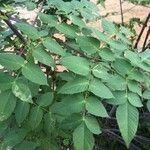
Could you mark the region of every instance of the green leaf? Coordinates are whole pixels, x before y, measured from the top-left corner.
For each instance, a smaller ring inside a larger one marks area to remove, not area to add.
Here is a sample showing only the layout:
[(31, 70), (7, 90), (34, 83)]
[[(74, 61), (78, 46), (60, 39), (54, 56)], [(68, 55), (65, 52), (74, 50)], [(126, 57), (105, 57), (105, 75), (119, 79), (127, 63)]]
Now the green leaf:
[(103, 33), (96, 29), (92, 29), (92, 30), (96, 36), (99, 40), (107, 43), (109, 42), (109, 38)]
[(53, 15), (49, 15), (42, 13), (38, 13), (38, 15), (40, 19), (42, 22), (47, 24), (51, 27), (55, 27), (56, 26), (58, 21), (57, 17)]
[(78, 113), (82, 111), (84, 98), (82, 97), (84, 96), (78, 95), (72, 95), (67, 97), (66, 97), (60, 102), (54, 103), (51, 108), (51, 110), (54, 114), (55, 113), (63, 115), (70, 115), (74, 113)]
[(6, 53), (0, 53), (0, 65), (1, 65), (8, 69), (13, 70), (17, 70), (21, 68), (24, 64), (24, 59), (20, 56), (14, 54)]
[(82, 51), (83, 51), (90, 55), (95, 53), (99, 51), (100, 41), (97, 39), (92, 37), (86, 36), (78, 36), (77, 38), (77, 42), (79, 45)]
[(68, 69), (75, 73), (80, 75), (87, 76), (89, 74), (90, 70), (89, 64), (90, 65), (88, 61), (84, 58), (79, 57), (75, 56), (68, 56), (63, 58), (62, 59), (60, 63)]
[(37, 65), (29, 63), (27, 63), (22, 69), (22, 73), (25, 77), (26, 78), (31, 81), (37, 84), (42, 85), (48, 85), (46, 76), (45, 75), (42, 71)]
[(46, 38), (43, 42), (43, 44), (49, 51), (62, 56), (65, 56), (66, 53), (64, 49), (54, 40), (50, 38)]
[(0, 72), (0, 90), (3, 91), (10, 89), (11, 89), (13, 81), (14, 81), (14, 78), (11, 76), (7, 74), (9, 73), (6, 73)]
[(144, 81), (142, 72), (139, 70), (132, 70), (132, 72), (130, 72), (130, 74), (128, 76), (129, 79), (134, 80), (139, 82), (143, 82)]
[(84, 21), (79, 17), (74, 15), (69, 15), (69, 19), (73, 22), (73, 24), (77, 25), (82, 28), (85, 27), (86, 27), (86, 25)]
[(127, 45), (127, 44), (124, 43), (118, 40), (118, 41), (109, 40), (108, 45), (109, 43), (110, 47), (112, 47), (115, 51), (116, 49), (116, 53), (120, 53), (119, 52), (121, 53), (128, 49), (129, 49)]
[(38, 146), (38, 144), (34, 142), (28, 141), (24, 141), (13, 148), (16, 150), (35, 150)]
[(122, 104), (124, 105), (119, 105), (116, 112), (117, 123), (118, 123), (120, 131), (121, 131), (121, 134), (128, 148), (129, 148), (129, 145), (133, 139), (136, 133), (138, 127), (139, 117), (139, 113), (136, 107), (133, 106), (127, 102), (128, 103)]
[(145, 90), (143, 94), (143, 98), (146, 99), (150, 100), (150, 90)]
[(147, 103), (147, 108), (150, 113), (150, 100), (148, 100)]
[(93, 150), (94, 144), (94, 139), (92, 134), (87, 128), (83, 122), (82, 124), (75, 129), (73, 133), (73, 138), (74, 146), (75, 150)]
[(139, 96), (135, 93), (129, 92), (128, 95), (128, 99), (130, 103), (131, 104), (136, 107), (142, 107), (143, 105)]
[(96, 95), (97, 96), (103, 98), (110, 99), (108, 98), (113, 98), (113, 94), (111, 92), (108, 88), (108, 87), (105, 86), (101, 81), (97, 79), (93, 79), (90, 83), (89, 87), (89, 91)]
[(142, 91), (140, 90), (142, 90), (138, 82), (134, 81), (130, 81), (132, 80), (128, 81), (128, 87), (130, 91), (136, 93), (141, 96), (142, 95)]
[(61, 128), (68, 130), (73, 130), (83, 122), (83, 118), (82, 117), (80, 114), (73, 114), (69, 116), (65, 119), (64, 119), (60, 125)]
[(6, 91), (1, 93), (0, 94), (0, 121), (3, 121), (10, 117), (14, 110), (16, 105), (16, 100), (15, 96), (10, 92), (12, 91)]
[(44, 64), (51, 67), (54, 67), (55, 65), (53, 58), (52, 59), (51, 55), (47, 54), (49, 53), (45, 51), (42, 46), (37, 46), (39, 47), (36, 47), (35, 51), (34, 49), (32, 54), (35, 59)]
[(69, 25), (65, 23), (60, 23), (62, 24), (58, 24), (56, 27), (56, 29), (60, 32), (64, 34), (70, 38), (75, 38), (77, 36), (76, 32), (76, 28), (75, 30), (74, 26)]
[(110, 34), (116, 34), (117, 30), (115, 24), (111, 22), (106, 20), (107, 19), (102, 19), (102, 26), (104, 31), (109, 33)]
[(18, 101), (15, 109), (15, 118), (18, 124), (21, 125), (21, 124), (26, 118), (29, 112), (30, 106), (30, 104), (26, 102)]
[(99, 54), (101, 58), (107, 61), (114, 61), (115, 60), (115, 56), (113, 52), (108, 48), (102, 48), (99, 50)]
[(119, 73), (124, 76), (129, 74), (133, 68), (129, 62), (124, 59), (116, 59), (116, 60), (113, 64), (113, 68)]
[(30, 111), (29, 122), (30, 127), (33, 129), (37, 128), (40, 123), (42, 120), (43, 116), (43, 112), (41, 108), (37, 106), (33, 107), (32, 107)]
[(27, 3), (26, 1), (26, 6), (28, 11), (31, 11), (35, 9), (36, 8), (36, 4), (32, 2), (28, 1)]
[(96, 134), (100, 134), (101, 132), (100, 126), (99, 125), (95, 117), (90, 116), (86, 116), (84, 119), (84, 121), (87, 127), (92, 133)]
[(86, 108), (88, 112), (89, 113), (96, 116), (103, 117), (108, 117), (108, 114), (105, 108), (100, 100), (99, 100), (95, 97), (89, 97), (86, 101)]
[(109, 70), (107, 69), (103, 66), (100, 64), (99, 64), (97, 65), (92, 69), (92, 73), (93, 73), (95, 77), (106, 80), (110, 78), (110, 76), (107, 71)]
[(52, 104), (53, 100), (54, 97), (52, 92), (48, 92), (43, 94), (42, 94), (38, 96), (37, 101), (36, 101), (39, 106), (43, 106), (44, 107), (48, 106)]
[(26, 84), (19, 82), (14, 82), (12, 86), (12, 90), (13, 94), (21, 100), (27, 102), (32, 103), (32, 97), (31, 92), (29, 88)]
[(107, 103), (114, 105), (118, 105), (123, 104), (127, 102), (127, 95), (125, 91), (115, 91), (113, 92), (114, 98), (112, 99), (106, 100), (106, 104)]
[(73, 94), (83, 92), (87, 90), (89, 83), (88, 79), (84, 78), (76, 78), (73, 80), (68, 82), (63, 86), (62, 86), (58, 92), (62, 94)]
[(108, 86), (109, 87), (113, 90), (125, 90), (127, 85), (125, 84), (127, 84), (125, 79), (119, 75), (112, 75), (114, 76), (110, 76), (110, 78), (106, 80), (106, 82)]
[(25, 137), (27, 133), (28, 132), (24, 129), (14, 129), (12, 130), (5, 135), (4, 140), (1, 145), (0, 149), (3, 150), (5, 150), (9, 148), (12, 148), (18, 144), (22, 142)]
[(31, 39), (34, 40), (36, 40), (40, 38), (38, 30), (34, 27), (33, 26), (26, 23), (16, 23), (15, 26), (26, 35)]

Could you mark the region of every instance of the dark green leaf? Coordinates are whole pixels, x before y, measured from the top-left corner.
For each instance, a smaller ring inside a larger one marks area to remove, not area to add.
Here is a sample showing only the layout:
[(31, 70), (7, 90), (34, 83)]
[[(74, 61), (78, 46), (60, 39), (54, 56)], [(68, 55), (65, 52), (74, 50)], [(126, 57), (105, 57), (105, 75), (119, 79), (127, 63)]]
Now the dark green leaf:
[(66, 56), (64, 55), (66, 54), (64, 49), (54, 40), (50, 38), (46, 38), (43, 42), (43, 44), (49, 51), (62, 56)]
[(94, 139), (92, 134), (87, 128), (83, 122), (82, 124), (75, 129), (73, 133), (73, 139), (75, 150), (92, 150), (94, 145)]
[(105, 86), (101, 81), (97, 79), (93, 79), (90, 83), (89, 87), (89, 91), (90, 91), (97, 96), (101, 97), (102, 98), (107, 98), (105, 99), (113, 98), (113, 94), (111, 92), (108, 88), (108, 87)]
[(88, 113), (92, 114), (96, 116), (104, 117), (108, 117), (108, 114), (105, 108), (100, 100), (99, 100), (95, 97), (89, 97), (86, 101), (86, 108), (88, 112)]
[(0, 53), (0, 65), (1, 65), (8, 69), (13, 70), (17, 70), (21, 68), (24, 64), (24, 59), (20, 56), (14, 54), (6, 53)]
[(84, 58), (79, 57), (75, 56), (68, 56), (63, 58), (62, 57), (61, 64), (67, 68), (69, 70), (70, 70), (75, 73), (80, 75), (87, 76), (89, 74), (90, 70), (89, 64), (90, 65), (88, 61)]
[(16, 120), (19, 125), (25, 120), (29, 112), (30, 106), (30, 104), (26, 102), (18, 101), (18, 102), (15, 109), (15, 118)]
[(0, 94), (0, 121), (3, 121), (10, 117), (15, 108), (16, 104), (16, 100), (15, 96), (10, 92), (12, 91), (6, 91), (1, 93)]
[(48, 85), (46, 76), (45, 75), (42, 71), (37, 65), (28, 63), (22, 68), (22, 74), (29, 80), (35, 83), (42, 85)]
[(127, 102), (128, 103), (122, 104), (124, 105), (119, 105), (119, 107), (117, 109), (116, 115), (118, 124), (119, 126), (119, 128), (121, 132), (121, 134), (128, 148), (129, 148), (129, 145), (133, 139), (136, 133), (138, 127), (139, 117), (139, 113), (137, 109), (133, 106)]

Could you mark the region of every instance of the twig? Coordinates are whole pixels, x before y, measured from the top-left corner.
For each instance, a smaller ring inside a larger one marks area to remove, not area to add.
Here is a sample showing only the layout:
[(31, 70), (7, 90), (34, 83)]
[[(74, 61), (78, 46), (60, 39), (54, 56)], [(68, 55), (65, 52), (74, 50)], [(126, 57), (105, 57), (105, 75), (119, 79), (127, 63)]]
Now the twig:
[(123, 11), (122, 5), (122, 2), (123, 1), (119, 0), (120, 6), (121, 18), (121, 22), (123, 26), (124, 22)]
[(150, 26), (149, 28), (146, 35), (143, 45), (142, 50), (142, 52), (146, 50), (146, 45), (150, 32)]
[[(26, 41), (22, 35), (22, 33), (21, 35), (18, 31), (9, 20), (9, 17), (8, 19), (4, 19), (4, 21), (14, 33), (23, 43), (24, 44), (26, 44)], [(8, 17), (7, 15), (0, 10), (0, 12), (3, 16), (7, 16)]]
[(150, 13), (149, 13), (146, 19), (140, 32), (135, 44), (134, 47), (136, 49), (140, 40), (143, 33), (145, 29), (150, 18)]

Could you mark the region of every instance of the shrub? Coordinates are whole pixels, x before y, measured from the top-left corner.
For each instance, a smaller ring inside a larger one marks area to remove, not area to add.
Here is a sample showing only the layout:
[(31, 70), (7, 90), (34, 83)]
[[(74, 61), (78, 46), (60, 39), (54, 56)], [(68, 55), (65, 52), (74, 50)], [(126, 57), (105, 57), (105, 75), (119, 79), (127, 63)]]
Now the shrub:
[[(1, 66), (0, 77), (0, 127), (1, 139), (0, 148), (3, 150), (9, 149), (18, 150), (31, 149), (48, 150), (63, 149), (68, 148), (78, 150), (90, 150), (95, 149), (108, 142), (108, 137), (111, 137), (110, 141), (114, 139), (123, 144), (128, 148), (138, 148), (134, 143), (143, 141), (144, 144), (147, 139), (139, 135), (142, 129), (137, 133), (138, 127), (148, 124), (145, 120), (141, 123), (141, 119), (150, 111), (150, 82), (149, 78), (150, 68), (150, 51), (146, 50), (143, 52), (138, 53), (137, 49), (133, 48), (132, 38), (134, 35), (129, 29), (121, 25), (117, 25), (103, 18), (101, 19), (103, 30), (102, 32), (96, 29), (86, 25), (87, 21), (94, 19), (99, 17), (96, 8), (94, 4), (85, 0), (67, 2), (52, 0), (44, 1), (43, 6), (44, 11), (39, 13), (36, 22), (32, 25), (23, 20), (16, 21), (14, 25), (11, 23), (9, 15), (3, 10), (6, 10), (12, 13), (12, 10), (10, 6), (19, 4), (27, 6), (30, 11), (39, 5), (39, 1), (34, 2), (22, 0), (16, 0), (16, 3), (7, 2), (11, 5), (4, 5), (1, 14), (1, 26), (0, 30), (1, 36), (1, 45), (0, 62)], [(62, 73), (57, 70), (58, 65), (66, 67)], [(143, 128), (145, 136), (149, 132), (149, 128)], [(63, 35), (64, 40), (58, 38), (55, 33)], [(115, 148), (120, 146), (112, 142), (110, 146)], [(9, 30), (6, 25), (10, 26)]]

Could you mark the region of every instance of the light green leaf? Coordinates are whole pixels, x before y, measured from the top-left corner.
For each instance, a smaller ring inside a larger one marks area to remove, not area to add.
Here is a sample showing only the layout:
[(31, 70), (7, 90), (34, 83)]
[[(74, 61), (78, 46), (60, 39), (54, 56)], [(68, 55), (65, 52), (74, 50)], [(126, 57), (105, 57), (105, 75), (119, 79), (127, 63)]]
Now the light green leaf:
[(90, 83), (89, 87), (89, 91), (96, 95), (97, 96), (101, 97), (102, 98), (107, 98), (105, 99), (113, 98), (113, 94), (111, 92), (108, 88), (108, 87), (105, 86), (101, 81), (97, 79), (93, 79)]
[(106, 103), (108, 103), (114, 105), (118, 105), (123, 104), (127, 102), (127, 95), (125, 91), (115, 91), (113, 92), (114, 98), (113, 99), (107, 100), (106, 99)]
[(69, 19), (76, 25), (77, 25), (82, 28), (85, 27), (86, 27), (86, 25), (84, 21), (79, 17), (74, 15), (69, 15)]
[(62, 59), (60, 63), (64, 66), (69, 70), (70, 70), (75, 73), (80, 75), (87, 76), (89, 74), (90, 70), (89, 64), (90, 65), (88, 61), (84, 58), (79, 57), (75, 56), (68, 56), (63, 58)]
[(96, 116), (103, 117), (108, 117), (108, 114), (105, 108), (100, 100), (99, 100), (95, 97), (89, 97), (86, 101), (86, 108), (88, 112), (89, 113)]
[(40, 19), (42, 22), (47, 24), (51, 27), (55, 27), (56, 26), (58, 21), (57, 17), (53, 15), (49, 15), (42, 13), (38, 13), (38, 15)]
[(150, 100), (150, 90), (145, 90), (143, 94), (143, 98), (146, 99)]
[(62, 24), (58, 24), (56, 27), (57, 30), (62, 33), (71, 38), (75, 38), (77, 36), (75, 27), (67, 24), (65, 23), (60, 23)]
[(107, 71), (109, 70), (107, 69), (103, 66), (100, 64), (99, 64), (97, 65), (92, 69), (92, 73), (93, 73), (95, 77), (106, 80), (110, 78), (110, 76)]
[(92, 30), (97, 38), (101, 41), (108, 43), (109, 42), (109, 38), (103, 33), (96, 29), (92, 29)]
[(142, 90), (138, 82), (130, 80), (129, 82), (128, 80), (128, 87), (130, 91), (136, 93), (141, 96), (142, 95), (142, 91), (140, 90)]
[(150, 100), (148, 100), (147, 103), (147, 108), (150, 113)]
[(36, 106), (34, 107), (32, 107), (30, 111), (29, 122), (29, 124), (33, 130), (34, 129), (37, 128), (41, 121), (42, 121), (43, 113), (42, 109), (40, 107)]
[(26, 3), (27, 10), (30, 11), (34, 10), (36, 8), (36, 4), (34, 2), (28, 1)]
[(66, 54), (64, 49), (54, 40), (50, 38), (46, 38), (43, 42), (43, 44), (49, 51), (62, 56), (66, 56), (64, 55)]
[(83, 51), (90, 55), (95, 53), (99, 51), (100, 41), (97, 39), (92, 37), (86, 36), (78, 36), (77, 38), (77, 42), (79, 45), (82, 51)]
[(6, 91), (1, 93), (0, 94), (0, 121), (3, 121), (9, 118), (13, 112), (15, 108), (16, 104), (16, 97), (10, 92), (12, 91)]
[(37, 65), (28, 63), (22, 68), (22, 73), (25, 77), (26, 78), (31, 81), (37, 84), (42, 85), (48, 85), (46, 76), (45, 75), (42, 71)]
[(54, 67), (55, 65), (53, 58), (52, 59), (51, 55), (47, 54), (49, 53), (45, 51), (42, 46), (39, 46), (35, 48), (35, 51), (34, 49), (32, 54), (35, 59), (44, 64), (51, 67)]
[(113, 68), (119, 73), (124, 76), (129, 74), (133, 68), (129, 62), (124, 59), (116, 59), (116, 60), (113, 64)]
[(20, 56), (14, 54), (6, 53), (0, 53), (0, 65), (1, 65), (8, 69), (13, 70), (17, 70), (21, 68), (24, 64), (24, 59)]
[(26, 23), (16, 23), (15, 26), (26, 35), (29, 36), (27, 37), (33, 40), (36, 40), (40, 38), (38, 30), (34, 27), (33, 26)]
[(136, 107), (133, 106), (127, 102), (127, 103), (118, 106), (116, 114), (117, 122), (119, 126), (119, 128), (121, 132), (121, 134), (128, 148), (129, 148), (129, 145), (133, 139), (136, 133), (138, 127), (139, 117), (139, 113)]
[(129, 79), (134, 80), (139, 82), (143, 82), (144, 80), (142, 72), (139, 70), (134, 70), (136, 69), (132, 70), (132, 72), (130, 72), (130, 74), (128, 76)]
[(102, 19), (102, 26), (104, 31), (109, 33), (110, 34), (116, 34), (117, 30), (115, 24), (112, 22), (105, 20), (107, 19)]
[(100, 134), (101, 132), (100, 126), (99, 125), (95, 117), (90, 116), (86, 116), (84, 119), (85, 123), (87, 127), (92, 133), (96, 134)]
[(42, 94), (38, 96), (37, 101), (36, 101), (39, 106), (43, 106), (44, 107), (48, 106), (52, 104), (53, 100), (54, 97), (52, 92), (48, 92), (43, 94)]
[(21, 124), (26, 118), (29, 112), (30, 106), (30, 104), (26, 102), (18, 101), (18, 102), (15, 109), (15, 118), (18, 124), (21, 125)]
[(125, 90), (127, 85), (125, 84), (127, 84), (125, 79), (119, 75), (112, 75), (114, 76), (110, 76), (110, 78), (106, 80), (106, 82), (108, 86), (109, 87), (113, 90)]
[(19, 82), (14, 82), (12, 86), (12, 90), (13, 94), (21, 100), (27, 102), (32, 103), (32, 97), (31, 92), (29, 88), (26, 84)]
[(129, 92), (128, 95), (128, 99), (131, 104), (136, 107), (142, 107), (143, 105), (139, 96), (135, 93)]
[(114, 61), (115, 60), (115, 56), (113, 52), (108, 48), (106, 47), (107, 48), (102, 48), (99, 50), (99, 54), (101, 58), (107, 61)]
[(75, 129), (73, 133), (73, 141), (75, 150), (93, 150), (94, 144), (94, 139), (92, 133), (87, 128), (83, 122), (82, 124)]

